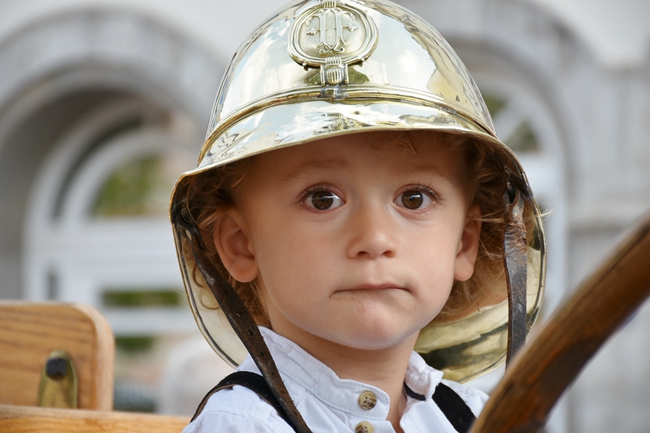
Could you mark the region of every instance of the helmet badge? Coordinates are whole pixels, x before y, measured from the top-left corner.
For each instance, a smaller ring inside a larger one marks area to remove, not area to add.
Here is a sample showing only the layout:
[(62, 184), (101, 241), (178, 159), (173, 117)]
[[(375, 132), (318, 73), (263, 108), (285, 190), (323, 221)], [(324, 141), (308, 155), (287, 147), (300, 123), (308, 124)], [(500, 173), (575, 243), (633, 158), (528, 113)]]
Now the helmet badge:
[(372, 19), (364, 12), (351, 4), (342, 2), (338, 0), (321, 0), (318, 4), (299, 15), (292, 24), (288, 39), (288, 47), (291, 57), (306, 69), (310, 67), (320, 67), (321, 85), (335, 85), (349, 82), (348, 73), (348, 64), (361, 63), (368, 58), (376, 46), (378, 37), (377, 27)]

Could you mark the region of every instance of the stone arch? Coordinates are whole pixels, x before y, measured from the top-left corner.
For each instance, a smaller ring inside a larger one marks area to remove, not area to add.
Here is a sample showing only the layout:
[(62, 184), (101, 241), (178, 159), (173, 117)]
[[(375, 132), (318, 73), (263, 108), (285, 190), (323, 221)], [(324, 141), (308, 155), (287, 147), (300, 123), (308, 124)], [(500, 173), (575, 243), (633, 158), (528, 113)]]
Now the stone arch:
[[(589, 134), (585, 133), (584, 100), (585, 87), (596, 89), (606, 87), (607, 74), (587, 45), (560, 20), (542, 8), (532, 3), (509, 0), (487, 0), (479, 2), (463, 0), (453, 2), (437, 1), (405, 0), (403, 4), (421, 15), (438, 29), (459, 53), (473, 74), (479, 75), (486, 62), (498, 61), (507, 66), (514, 77), (524, 81), (539, 95), (541, 101), (551, 109), (561, 142), (557, 149), (564, 161), (566, 178), (570, 189), (578, 184), (573, 174), (580, 171), (576, 166), (585, 165), (585, 155), (591, 151)], [(578, 193), (571, 189), (570, 194)]]
[[(0, 271), (3, 276), (3, 296), (16, 298), (24, 295), (24, 280), (21, 276), (21, 267), (30, 272), (24, 260), (26, 237), (35, 222), (28, 219), (29, 201), (39, 174), (60, 148), (56, 146), (61, 138), (79, 126), (83, 115), (110, 105), (138, 106), (138, 114), (166, 127), (165, 133), (180, 133), (196, 150), (200, 145), (209, 112), (223, 67), (209, 50), (174, 29), (148, 16), (110, 9), (83, 9), (48, 17), (25, 26), (0, 44), (0, 199), (0, 221), (7, 230), (0, 231)], [(170, 127), (170, 119), (182, 119), (181, 131), (176, 120)]]

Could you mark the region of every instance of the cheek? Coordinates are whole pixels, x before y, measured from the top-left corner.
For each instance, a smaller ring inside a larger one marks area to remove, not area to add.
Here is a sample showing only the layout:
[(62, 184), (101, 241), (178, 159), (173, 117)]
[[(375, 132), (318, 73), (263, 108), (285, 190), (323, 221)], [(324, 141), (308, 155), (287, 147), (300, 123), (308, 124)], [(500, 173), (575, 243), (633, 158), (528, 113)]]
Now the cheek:
[(262, 234), (255, 243), (255, 252), (262, 280), (269, 289), (288, 292), (302, 288), (318, 281), (322, 277), (321, 272), (328, 267), (326, 249), (323, 245), (323, 240), (318, 238), (314, 232), (309, 230), (303, 230), (299, 227), (294, 227), (288, 230), (284, 227), (272, 226), (267, 226)]
[(419, 253), (429, 257), (438, 258), (438, 260), (452, 260), (456, 256), (462, 235), (462, 230), (458, 228), (458, 224), (451, 221), (449, 223), (443, 224), (439, 224), (432, 228), (427, 230), (419, 230), (412, 234), (411, 239), (412, 246), (416, 246)]
[(413, 272), (418, 274), (422, 283), (427, 285), (436, 284), (436, 292), (446, 292), (454, 282), (455, 261), (459, 250), (462, 231), (456, 227), (444, 225), (433, 230), (422, 231), (412, 237), (409, 247), (405, 248), (408, 256), (407, 263), (411, 263), (414, 267)]

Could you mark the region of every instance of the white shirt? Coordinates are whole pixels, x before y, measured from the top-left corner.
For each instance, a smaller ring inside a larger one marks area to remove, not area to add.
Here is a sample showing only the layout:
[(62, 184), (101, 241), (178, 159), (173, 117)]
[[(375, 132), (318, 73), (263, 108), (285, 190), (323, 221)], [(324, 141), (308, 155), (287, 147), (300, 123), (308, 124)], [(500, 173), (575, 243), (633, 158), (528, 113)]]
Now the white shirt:
[[(295, 404), (313, 433), (355, 432), (355, 427), (363, 420), (371, 424), (375, 433), (395, 433), (391, 423), (386, 420), (389, 409), (389, 396), (380, 389), (357, 381), (339, 378), (330, 368), (307, 353), (296, 344), (266, 328), (260, 328), (284, 382)], [(235, 432), (258, 433), (294, 433), (293, 429), (280, 417), (272, 406), (259, 398), (253, 391), (241, 386), (236, 386), (231, 389), (224, 389), (212, 395), (198, 418), (184, 429), (182, 433)], [(420, 356), (413, 351), (405, 376), (405, 383), (412, 391), (425, 397), (424, 401), (408, 397), (400, 424), (405, 433), (425, 432), (457, 433), (431, 397), (442, 379), (443, 373), (428, 366)], [(478, 415), (487, 400), (487, 395), (471, 387), (444, 380), (445, 384), (454, 390), (466, 403), (474, 414)], [(365, 390), (375, 394), (378, 403), (371, 409), (367, 410), (360, 406), (359, 397)], [(250, 356), (238, 370), (260, 373)]]

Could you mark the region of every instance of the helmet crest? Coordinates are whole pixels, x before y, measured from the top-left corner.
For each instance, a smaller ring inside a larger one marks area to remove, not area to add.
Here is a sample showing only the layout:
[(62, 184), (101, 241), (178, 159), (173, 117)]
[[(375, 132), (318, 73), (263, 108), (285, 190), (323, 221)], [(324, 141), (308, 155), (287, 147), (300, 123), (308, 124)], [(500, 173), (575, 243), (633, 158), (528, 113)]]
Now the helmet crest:
[(324, 2), (306, 10), (293, 23), (290, 29), (287, 44), (291, 57), (298, 63), (304, 67), (320, 67), (320, 80), (322, 86), (349, 83), (348, 65), (363, 62), (372, 52), (376, 45), (378, 37), (377, 28), (373, 20), (365, 12), (351, 4), (340, 3), (335, 0)]

